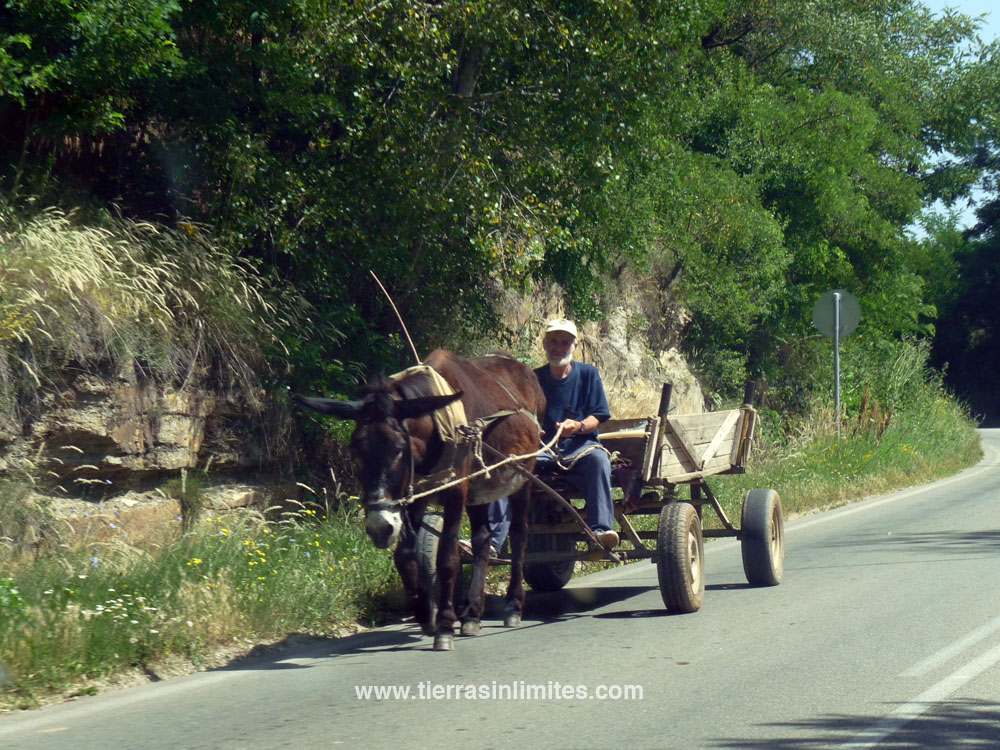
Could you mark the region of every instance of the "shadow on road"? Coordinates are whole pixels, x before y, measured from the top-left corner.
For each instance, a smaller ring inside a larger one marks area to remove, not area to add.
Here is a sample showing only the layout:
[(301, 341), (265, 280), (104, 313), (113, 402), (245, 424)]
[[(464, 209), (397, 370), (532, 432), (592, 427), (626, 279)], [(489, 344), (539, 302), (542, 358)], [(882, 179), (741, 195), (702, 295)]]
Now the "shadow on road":
[(996, 555), (1000, 550), (1000, 530), (983, 530), (981, 531), (937, 531), (910, 533), (876, 532), (853, 536), (832, 543), (828, 546), (840, 548), (863, 548), (870, 551), (882, 545), (898, 546), (903, 545), (912, 550), (969, 554), (983, 554)]
[[(961, 747), (966, 748), (995, 748), (1000, 746), (1000, 703), (972, 700), (957, 700), (938, 703), (927, 713), (912, 719), (876, 744), (880, 750), (900, 750)], [(809, 748), (832, 748), (855, 742), (862, 747), (878, 739), (883, 734), (870, 716), (833, 715), (799, 722), (767, 723), (758, 725), (764, 727), (785, 728), (801, 736), (769, 737), (763, 745), (760, 738), (749, 740), (736, 738), (714, 740), (711, 747), (737, 749), (766, 747), (770, 750), (799, 750)]]
[[(278, 670), (307, 668), (311, 665), (296, 662), (377, 651), (407, 650), (432, 646), (431, 638), (422, 634), (417, 626), (410, 620), (392, 627), (383, 628), (340, 638), (326, 638), (300, 634), (291, 634), (279, 643), (257, 647), (217, 670)], [(651, 587), (623, 585), (570, 588), (553, 592), (528, 591), (525, 606), (525, 621), (522, 629), (584, 616), (617, 618), (668, 616), (665, 610), (631, 610), (594, 614), (596, 610), (648, 592)], [(497, 626), (503, 617), (504, 599), (499, 596), (488, 596), (484, 613), (482, 638), (514, 631)]]

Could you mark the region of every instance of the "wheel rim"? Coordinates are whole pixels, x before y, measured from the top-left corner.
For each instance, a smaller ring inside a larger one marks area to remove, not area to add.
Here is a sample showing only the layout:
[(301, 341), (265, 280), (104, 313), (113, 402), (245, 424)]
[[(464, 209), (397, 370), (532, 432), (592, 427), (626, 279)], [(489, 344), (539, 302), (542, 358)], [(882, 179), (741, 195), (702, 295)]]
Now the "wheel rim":
[(691, 583), (692, 589), (696, 592), (700, 590), (701, 586), (701, 578), (702, 574), (701, 557), (699, 553), (700, 546), (698, 537), (694, 532), (689, 530), (687, 542), (689, 563), (689, 567), (691, 572)]
[(771, 521), (770, 549), (772, 561), (780, 559), (783, 541), (782, 537), (780, 513), (776, 505), (772, 510)]

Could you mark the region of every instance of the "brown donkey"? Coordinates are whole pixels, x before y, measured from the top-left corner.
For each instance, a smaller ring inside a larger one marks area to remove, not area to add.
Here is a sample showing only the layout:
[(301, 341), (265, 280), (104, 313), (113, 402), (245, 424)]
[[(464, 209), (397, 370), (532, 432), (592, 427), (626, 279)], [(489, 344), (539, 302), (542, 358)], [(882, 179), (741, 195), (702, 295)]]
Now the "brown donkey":
[[(504, 353), (469, 360), (443, 350), (434, 350), (424, 362), (444, 379), (455, 394), (434, 395), (430, 376), (422, 371), (406, 374), (394, 381), (381, 380), (364, 387), (357, 402), (293, 395), (297, 402), (323, 413), (358, 422), (350, 446), (359, 463), (366, 532), (377, 548), (396, 546), (394, 557), (412, 612), (426, 634), (435, 634), (434, 650), (449, 650), (453, 647), (455, 612), (454, 594), (461, 563), (456, 542), (464, 509), (470, 514), (474, 563), (467, 601), (461, 615), (462, 635), (478, 634), (484, 606), (484, 586), (490, 546), (486, 504), (510, 496), (512, 523), (509, 537), (512, 558), (511, 575), (505, 604), (505, 626), (519, 626), (525, 597), (522, 576), (526, 542), (526, 513), (529, 490), (524, 476), (508, 464), (425, 497), (412, 499), (414, 483), (447, 465), (457, 478), (465, 478), (480, 468), (468, 443), (456, 448), (444, 440), (432, 413), (460, 399), (469, 423), (485, 419), (482, 441), (505, 455), (521, 455), (536, 452), (540, 443), (538, 417), (543, 413), (546, 401), (532, 370)], [(443, 524), (436, 560), (440, 587), (436, 608), (419, 570), (415, 538), (429, 501), (443, 506)], [(534, 458), (524, 460), (524, 468), (533, 469)]]

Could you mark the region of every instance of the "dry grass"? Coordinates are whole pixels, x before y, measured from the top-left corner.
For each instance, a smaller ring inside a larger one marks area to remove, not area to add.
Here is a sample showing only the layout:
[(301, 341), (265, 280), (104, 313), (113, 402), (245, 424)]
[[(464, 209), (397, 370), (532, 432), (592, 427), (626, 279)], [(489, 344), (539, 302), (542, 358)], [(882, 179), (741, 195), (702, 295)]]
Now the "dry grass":
[(247, 263), (214, 247), (197, 227), (183, 223), (177, 231), (142, 222), (113, 221), (102, 227), (78, 225), (72, 216), (50, 209), (27, 219), (0, 204), (0, 383), (9, 393), (18, 379), (36, 387), (42, 385), (48, 366), (137, 363), (149, 375), (174, 384), (185, 384), (193, 377), (211, 376), (217, 385), (253, 394), (264, 362), (262, 348), (276, 340), (275, 330), (281, 316), (266, 296), (267, 288)]

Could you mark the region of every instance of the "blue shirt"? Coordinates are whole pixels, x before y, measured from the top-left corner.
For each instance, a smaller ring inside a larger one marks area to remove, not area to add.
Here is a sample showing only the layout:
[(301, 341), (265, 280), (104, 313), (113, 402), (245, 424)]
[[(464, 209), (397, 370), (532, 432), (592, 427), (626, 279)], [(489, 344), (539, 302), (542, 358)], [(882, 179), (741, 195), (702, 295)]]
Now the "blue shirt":
[[(556, 423), (569, 419), (581, 421), (588, 416), (594, 416), (602, 423), (611, 417), (601, 377), (593, 365), (573, 361), (571, 371), (566, 379), (557, 379), (552, 376), (548, 365), (534, 369), (536, 376), (546, 397), (547, 405), (542, 424), (543, 433), (542, 438), (543, 444), (548, 443), (556, 432)], [(570, 456), (587, 445), (598, 441), (597, 430), (587, 434), (579, 433), (559, 440), (559, 454)]]

